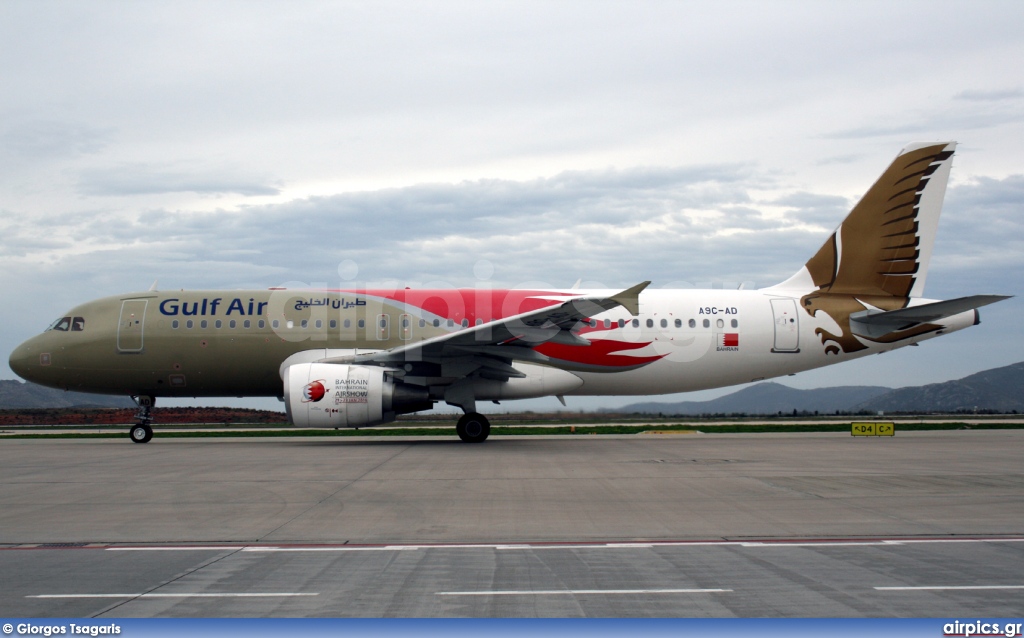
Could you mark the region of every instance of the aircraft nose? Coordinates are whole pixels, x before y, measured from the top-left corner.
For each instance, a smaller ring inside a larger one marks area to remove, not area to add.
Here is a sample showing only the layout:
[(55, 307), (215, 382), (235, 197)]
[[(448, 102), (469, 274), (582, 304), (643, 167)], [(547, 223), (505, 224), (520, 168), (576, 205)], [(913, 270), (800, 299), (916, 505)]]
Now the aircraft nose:
[(31, 339), (18, 346), (11, 354), (9, 358), (9, 365), (12, 371), (20, 377), (31, 382), (32, 371), (39, 363), (38, 359), (39, 355), (36, 348), (32, 346)]

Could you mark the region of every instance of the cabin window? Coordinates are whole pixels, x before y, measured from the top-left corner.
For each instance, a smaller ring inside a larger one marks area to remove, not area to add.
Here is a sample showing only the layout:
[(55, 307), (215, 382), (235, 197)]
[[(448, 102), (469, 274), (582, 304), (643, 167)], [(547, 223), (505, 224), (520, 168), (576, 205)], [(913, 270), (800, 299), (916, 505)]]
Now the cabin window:
[(337, 328), (337, 320), (331, 319), (329, 325), (330, 329), (334, 329)]
[(408, 319), (403, 317), (401, 320), (401, 327), (404, 328), (408, 328), (410, 324)]
[(654, 323), (653, 319), (650, 319), (650, 318), (646, 320), (646, 325), (648, 328), (652, 328), (654, 327)]
[(179, 321), (176, 319), (174, 320), (172, 320), (171, 325), (172, 329), (178, 329), (179, 325)]
[[(229, 320), (229, 324), (228, 325), (230, 329), (235, 329), (237, 326), (237, 321), (233, 319)], [(250, 321), (246, 320), (246, 326), (244, 327), (248, 328), (249, 326), (249, 322)]]
[(205, 320), (201, 320), (200, 324), (200, 328), (205, 329), (208, 327), (208, 321), (204, 319)]
[(194, 327), (194, 321), (190, 319), (186, 321), (186, 328), (190, 329)]
[(676, 320), (675, 318), (674, 324), (676, 328), (681, 328), (682, 326), (682, 320), (677, 318)]
[[(266, 327), (266, 325), (265, 320), (261, 319), (258, 322), (258, 328), (262, 329)], [(245, 327), (249, 328), (249, 320), (245, 320)]]
[(433, 326), (435, 327), (439, 327), (440, 325), (440, 320), (437, 318), (436, 317), (433, 321)]
[(345, 328), (351, 328), (351, 320), (349, 319), (345, 319), (343, 322), (344, 329)]
[(606, 318), (603, 323), (604, 323), (604, 328), (608, 329), (609, 328), (611, 327), (611, 320)]
[(696, 326), (696, 320), (691, 318), (688, 322), (689, 329), (690, 328), (695, 328)]
[(734, 318), (734, 319), (731, 320), (731, 327), (733, 328), (737, 328), (738, 326), (738, 320)]
[(365, 320), (363, 319), (359, 319), (357, 325), (358, 328), (365, 328)]
[(667, 319), (664, 318), (660, 320), (660, 324), (661, 328), (667, 328), (668, 326), (668, 324)]
[(467, 328), (469, 324), (468, 319), (464, 318), (461, 322), (461, 324), (462, 328)]
[(304, 319), (300, 321), (300, 325), (303, 330), (304, 329), (308, 327), (308, 320)]
[(275, 329), (279, 328), (280, 324), (279, 320), (276, 319), (272, 321), (272, 327)]
[(718, 319), (716, 322), (717, 327), (720, 328), (724, 328), (724, 320), (722, 319)]
[(425, 327), (426, 323), (427, 322), (423, 319), (419, 319), (419, 327), (421, 328)]
[(475, 325), (479, 326), (483, 324), (483, 320), (481, 318), (477, 318), (475, 321)]
[(619, 328), (623, 328), (625, 325), (626, 321), (623, 319), (619, 319), (618, 322), (618, 326)]
[(454, 327), (455, 324), (453, 319), (449, 318), (447, 321), (447, 326), (450, 327)]
[(710, 320), (706, 318), (705, 318), (702, 323), (704, 328), (709, 328), (710, 326)]
[(640, 324), (639, 319), (634, 318), (632, 321), (632, 327), (637, 328), (641, 325)]
[(294, 327), (294, 321), (290, 320), (288, 320), (285, 325), (287, 329), (293, 329)]
[(215, 321), (215, 328), (220, 329), (222, 326), (222, 321), (218, 319), (218, 320)]

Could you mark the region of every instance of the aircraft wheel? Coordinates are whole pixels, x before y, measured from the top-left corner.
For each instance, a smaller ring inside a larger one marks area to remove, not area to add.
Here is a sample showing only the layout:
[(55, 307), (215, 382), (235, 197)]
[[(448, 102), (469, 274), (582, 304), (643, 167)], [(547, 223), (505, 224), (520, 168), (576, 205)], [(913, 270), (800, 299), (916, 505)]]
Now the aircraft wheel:
[(467, 413), (460, 418), (456, 426), (457, 433), (462, 441), (469, 443), (479, 443), (484, 441), (488, 438), (490, 431), (490, 424), (487, 418), (478, 413)]
[(135, 443), (147, 443), (152, 439), (153, 435), (152, 429), (149, 425), (143, 424), (136, 424), (131, 429), (129, 433), (131, 440)]

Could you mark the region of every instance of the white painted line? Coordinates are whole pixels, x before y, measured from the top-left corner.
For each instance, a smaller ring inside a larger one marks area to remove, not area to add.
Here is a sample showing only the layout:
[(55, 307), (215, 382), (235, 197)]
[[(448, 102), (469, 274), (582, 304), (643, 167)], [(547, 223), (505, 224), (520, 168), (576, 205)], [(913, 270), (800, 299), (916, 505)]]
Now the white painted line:
[(932, 591), (955, 590), (1011, 590), (1024, 589), (1024, 585), (980, 585), (976, 586), (898, 586), (874, 587), (875, 590), (884, 591)]
[(320, 593), (292, 593), (273, 592), (269, 593), (134, 593), (112, 594), (66, 594), (32, 595), (26, 596), (26, 598), (43, 599), (68, 599), (91, 598), (183, 598), (200, 597), (209, 598), (232, 597), (248, 598), (273, 597), (287, 597), (318, 596)]
[(1024, 538), (999, 538), (995, 539), (924, 539), (853, 541), (810, 541), (802, 542), (772, 541), (757, 541), (733, 543), (726, 542), (721, 544), (738, 544), (743, 547), (769, 547), (782, 548), (791, 547), (876, 546), (898, 546), (912, 544), (942, 544), (957, 543), (961, 544), (986, 543), (1024, 542)]
[(992, 538), (990, 539), (917, 539), (895, 540), (884, 541), (884, 542), (894, 544), (934, 543), (990, 543), (1013, 542), (1024, 542), (1024, 538)]
[(171, 547), (110, 547), (104, 548), (108, 551), (235, 551), (244, 549), (244, 546), (173, 546)]
[(434, 592), (439, 596), (499, 596), (522, 595), (589, 595), (593, 594), (606, 595), (660, 594), (724, 593), (734, 591), (730, 589), (719, 589), (632, 589), (610, 590), (511, 590), (444, 592)]
[(774, 547), (783, 548), (804, 547), (869, 546), (899, 545), (901, 542), (881, 541), (852, 541), (850, 542), (808, 542), (804, 543), (798, 542), (789, 543), (785, 542), (741, 542), (739, 546), (751, 548)]
[[(356, 546), (318, 547), (257, 547), (240, 548), (244, 552), (341, 552), (364, 551), (413, 551), (430, 547), (442, 547), (440, 546)], [(457, 547), (470, 547), (468, 546), (454, 546)]]
[(592, 550), (709, 547), (782, 548), (847, 547), (858, 546), (897, 546), (914, 544), (957, 543), (963, 544), (1024, 542), (1024, 538), (1016, 538), (870, 540), (776, 541), (666, 541), (587, 543), (537, 543), (421, 544), (395, 545), (259, 546), (162, 546), (140, 547), (105, 547), (106, 551), (232, 551), (255, 552), (375, 552), (466, 549), (515, 550)]

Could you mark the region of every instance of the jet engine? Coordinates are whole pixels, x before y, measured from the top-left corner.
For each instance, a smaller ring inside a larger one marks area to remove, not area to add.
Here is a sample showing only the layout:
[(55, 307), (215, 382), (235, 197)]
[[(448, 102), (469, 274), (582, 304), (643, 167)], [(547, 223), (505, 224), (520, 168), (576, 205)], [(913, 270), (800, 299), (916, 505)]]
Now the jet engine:
[(287, 367), (283, 373), (284, 397), (289, 420), (297, 427), (331, 428), (371, 426), (392, 421), (400, 414), (430, 409), (433, 405), (427, 388), (405, 383), (397, 379), (386, 369), (367, 366), (318, 363), (301, 363)]

